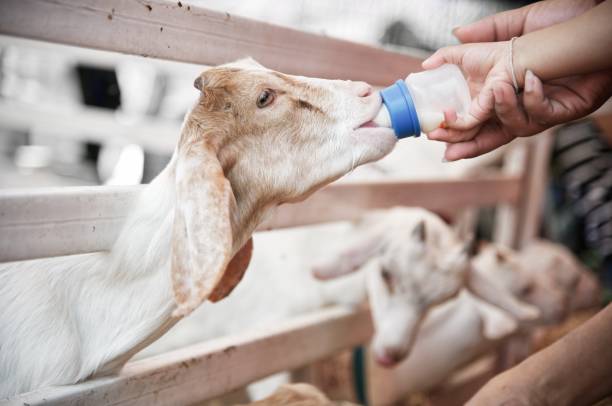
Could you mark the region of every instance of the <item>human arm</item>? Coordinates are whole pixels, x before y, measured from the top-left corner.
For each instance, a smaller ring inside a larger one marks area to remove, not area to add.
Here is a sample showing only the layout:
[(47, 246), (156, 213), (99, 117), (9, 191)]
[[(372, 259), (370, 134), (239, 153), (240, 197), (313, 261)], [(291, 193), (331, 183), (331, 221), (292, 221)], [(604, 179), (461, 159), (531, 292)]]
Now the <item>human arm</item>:
[(612, 393), (612, 345), (612, 305), (609, 305), (590, 320), (549, 347), (531, 356), (517, 366), (497, 376), (487, 383), (467, 404), (468, 406), (523, 405), (553, 405), (557, 406), (570, 405), (591, 405)]
[(489, 42), (506, 41), (516, 37), (566, 21), (583, 13), (600, 3), (603, 0), (547, 0), (534, 3), (518, 8), (491, 15), (472, 23), (454, 29), (453, 33), (458, 40), (463, 43)]
[(561, 23), (529, 33), (516, 39), (514, 46), (514, 67), (519, 87), (523, 87), (525, 75), (528, 68), (544, 82), (550, 80), (611, 69), (612, 65), (612, 1), (608, 0), (576, 17)]
[[(509, 44), (505, 42), (473, 44), (444, 48), (436, 53), (424, 63), (424, 68), (434, 67), (446, 62), (457, 63), (466, 74), (471, 90), (475, 96), (468, 116), (457, 118), (451, 113), (447, 115), (447, 125), (451, 128), (436, 130), (428, 135), (432, 139), (455, 143), (447, 148), (446, 159), (452, 160), (480, 155), (508, 142), (518, 136), (532, 135), (556, 124), (579, 118), (593, 111), (606, 100), (612, 91), (612, 71), (600, 72), (549, 81), (542, 85), (538, 78), (532, 79), (531, 94), (523, 93), (523, 99), (521, 104), (513, 92), (511, 67), (509, 61)], [(499, 39), (506, 35), (518, 35), (575, 14), (581, 14), (576, 19), (580, 24), (570, 21), (546, 29), (529, 33), (514, 41), (516, 58), (525, 46), (531, 49), (527, 55), (533, 58), (535, 69), (543, 67), (541, 71), (548, 80), (564, 72), (547, 58), (543, 58), (538, 47), (529, 47), (536, 40), (551, 43), (550, 47), (568, 53), (569, 46), (578, 47), (576, 40), (569, 44), (554, 44), (568, 41), (554, 39), (562, 33), (581, 29), (582, 23), (589, 27), (593, 24), (603, 25), (602, 30), (589, 30), (588, 40), (591, 45), (609, 43), (612, 34), (598, 42), (593, 39), (611, 30), (612, 25), (603, 23), (602, 16), (608, 19), (612, 17), (612, 4), (610, 0), (586, 12), (584, 10), (594, 5), (594, 1), (580, 1), (567, 4), (567, 0), (556, 0), (543, 2), (490, 17), (454, 31), (461, 40), (476, 40)], [(611, 46), (606, 48), (586, 47), (578, 52), (602, 54), (606, 57), (591, 55), (591, 65), (593, 69), (612, 63)], [(522, 86), (526, 74), (525, 63), (522, 59), (514, 62), (518, 81)], [(572, 37), (585, 37), (580, 34), (571, 34)], [(567, 6), (561, 11), (557, 11), (559, 6)]]

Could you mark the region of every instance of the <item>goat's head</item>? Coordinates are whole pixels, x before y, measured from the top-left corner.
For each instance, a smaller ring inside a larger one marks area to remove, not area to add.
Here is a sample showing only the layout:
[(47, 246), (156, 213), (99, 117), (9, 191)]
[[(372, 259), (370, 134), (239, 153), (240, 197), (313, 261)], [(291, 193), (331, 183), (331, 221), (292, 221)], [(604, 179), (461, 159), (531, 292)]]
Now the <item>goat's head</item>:
[[(578, 288), (586, 288), (589, 284), (591, 289), (586, 290), (592, 292), (596, 291), (596, 286), (588, 282), (588, 273), (586, 279), (582, 278), (583, 268), (575, 256), (566, 248), (559, 244), (543, 240), (536, 240), (531, 242), (519, 252), (518, 256), (525, 272), (535, 280), (535, 288), (528, 292), (526, 299), (542, 309), (542, 322), (558, 323), (569, 315), (571, 309), (576, 303), (576, 299), (580, 300), (576, 295)], [(588, 285), (578, 285), (582, 282)]]
[[(554, 273), (546, 270), (532, 270), (534, 264), (530, 264), (529, 257), (522, 257), (515, 251), (499, 244), (487, 243), (481, 247), (473, 262), (475, 267), (479, 270), (488, 274), (489, 279), (503, 290), (512, 294), (522, 301), (536, 307), (539, 311), (538, 323), (555, 323), (560, 321), (566, 316), (568, 308), (568, 293), (555, 284), (551, 279)], [(547, 265), (558, 269), (555, 260)]]
[(469, 244), (460, 241), (452, 230), (438, 216), (421, 209), (396, 208), (385, 213), (368, 217), (354, 232), (360, 236), (332, 260), (315, 267), (314, 272), (318, 278), (325, 279), (338, 276), (362, 268), (366, 275), (369, 299), (376, 332), (372, 345), (376, 360), (383, 366), (395, 365), (409, 354), (417, 334), (421, 322), (430, 308), (456, 295), (464, 284), (469, 262)]
[(191, 311), (212, 294), (216, 300), (227, 295), (239, 280), (248, 262), (248, 254), (242, 255), (243, 260), (229, 261), (247, 241), (251, 233), (268, 209), (282, 203), (302, 200), (318, 188), (338, 178), (356, 166), (381, 158), (392, 150), (396, 140), (392, 130), (369, 125), (381, 106), (380, 96), (372, 92), (370, 86), (362, 82), (334, 81), (291, 76), (272, 71), (249, 59), (209, 69), (196, 78), (194, 85), (202, 94), (185, 119), (179, 144), (175, 153), (177, 201), (174, 226), (172, 267), (174, 292), (179, 308), (174, 315), (183, 315)]

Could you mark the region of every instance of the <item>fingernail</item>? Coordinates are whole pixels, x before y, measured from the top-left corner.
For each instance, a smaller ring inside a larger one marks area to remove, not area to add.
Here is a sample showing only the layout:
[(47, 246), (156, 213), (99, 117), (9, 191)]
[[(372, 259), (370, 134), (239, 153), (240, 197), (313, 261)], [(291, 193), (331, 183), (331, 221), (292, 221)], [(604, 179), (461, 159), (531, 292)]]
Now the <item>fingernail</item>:
[(444, 156), (441, 160), (442, 163), (448, 163), (449, 162)]
[(534, 79), (534, 75), (531, 70), (527, 70), (525, 76), (525, 89), (524, 87), (525, 92), (532, 92), (534, 89), (534, 84), (535, 86)]
[(454, 27), (451, 31), (453, 35), (453, 36), (457, 37), (457, 31), (462, 27), (458, 26), (456, 27)]

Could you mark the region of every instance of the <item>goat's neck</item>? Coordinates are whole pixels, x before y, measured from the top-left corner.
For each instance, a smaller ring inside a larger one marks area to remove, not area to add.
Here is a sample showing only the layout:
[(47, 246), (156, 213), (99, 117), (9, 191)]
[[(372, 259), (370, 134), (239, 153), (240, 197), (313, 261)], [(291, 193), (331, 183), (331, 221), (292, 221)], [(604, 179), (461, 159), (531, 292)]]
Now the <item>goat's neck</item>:
[(84, 357), (83, 378), (93, 371), (106, 372), (117, 369), (136, 352), (153, 341), (170, 328), (177, 321), (170, 316), (175, 307), (170, 278), (170, 251), (175, 202), (173, 166), (169, 165), (153, 182), (145, 187), (136, 200), (110, 253), (102, 255), (94, 268), (97, 275), (85, 279), (81, 289), (78, 309), (83, 309), (79, 322), (81, 330), (90, 332), (82, 344)]
[[(103, 369), (108, 370), (120, 365), (133, 354), (156, 339), (174, 324), (177, 320), (172, 318), (171, 314), (175, 307), (170, 275), (171, 241), (176, 200), (175, 189), (175, 179), (176, 155), (168, 165), (141, 193), (135, 203), (109, 256), (108, 268), (103, 270), (105, 285), (96, 295), (104, 294), (112, 297), (103, 299), (104, 303), (115, 303), (106, 310), (105, 319), (113, 322), (116, 336), (123, 336), (122, 331), (131, 332), (125, 335), (128, 339), (115, 353), (114, 361)], [(246, 188), (236, 196), (237, 202), (231, 209), (231, 221), (233, 237), (233, 252), (236, 253), (248, 239), (267, 211), (267, 206), (254, 190)], [(115, 306), (116, 302), (125, 302), (124, 306)], [(108, 315), (112, 312), (118, 312), (114, 315)]]

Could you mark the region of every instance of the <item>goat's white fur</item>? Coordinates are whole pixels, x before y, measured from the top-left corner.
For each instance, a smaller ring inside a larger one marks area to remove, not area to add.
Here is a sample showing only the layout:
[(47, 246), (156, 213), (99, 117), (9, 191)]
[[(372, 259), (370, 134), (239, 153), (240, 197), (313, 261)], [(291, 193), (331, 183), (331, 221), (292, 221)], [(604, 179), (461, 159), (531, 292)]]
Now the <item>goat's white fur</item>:
[(112, 250), (112, 255), (100, 253), (44, 259), (11, 264), (3, 268), (0, 274), (0, 300), (3, 310), (0, 314), (0, 336), (3, 340), (0, 355), (0, 394), (18, 393), (36, 387), (59, 383), (73, 383), (88, 377), (95, 371), (102, 373), (113, 369), (140, 348), (148, 344), (173, 323), (170, 315), (175, 306), (169, 279), (170, 240), (174, 206), (173, 183), (170, 172), (166, 170), (147, 187), (139, 198)]

